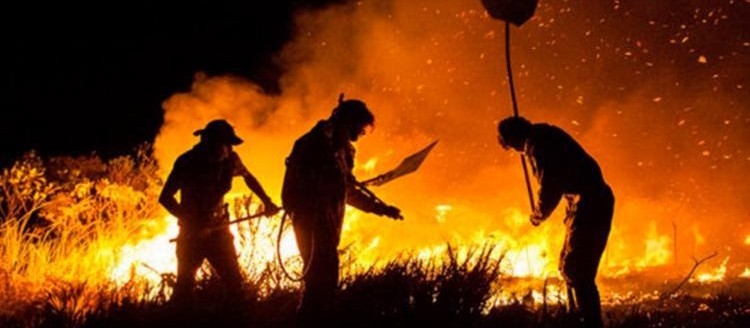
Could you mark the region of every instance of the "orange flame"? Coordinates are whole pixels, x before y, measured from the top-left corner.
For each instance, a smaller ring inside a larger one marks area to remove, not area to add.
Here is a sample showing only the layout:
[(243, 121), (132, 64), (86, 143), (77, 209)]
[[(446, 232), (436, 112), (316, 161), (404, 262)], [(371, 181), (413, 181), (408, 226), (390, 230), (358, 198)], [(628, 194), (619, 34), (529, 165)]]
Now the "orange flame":
[(729, 257), (727, 257), (722, 261), (721, 265), (710, 272), (705, 272), (698, 275), (694, 280), (703, 283), (707, 283), (711, 282), (722, 281), (725, 277), (727, 270), (727, 264), (729, 260)]
[[(401, 208), (406, 220), (398, 223), (348, 209), (341, 243), (357, 249), (359, 265), (367, 265), (410, 251), (425, 259), (445, 249), (447, 243), (466, 246), (491, 242), (501, 247), (506, 260), (505, 273), (520, 277), (544, 277), (557, 275), (557, 257), (564, 235), (561, 208), (539, 228), (529, 226), (524, 184), (516, 155), (503, 150), (496, 143), (495, 123), (510, 114), (504, 82), (499, 27), (476, 3), (448, 1), (426, 3), (397, 1), (383, 8), (370, 1), (299, 15), (299, 38), (284, 49), (279, 56), (289, 62), (279, 95), (267, 95), (255, 84), (235, 77), (209, 77), (198, 73), (190, 91), (176, 94), (164, 102), (164, 124), (155, 142), (155, 152), (165, 176), (175, 158), (197, 141), (190, 134), (213, 118), (227, 118), (247, 142), (236, 148), (247, 165), (273, 197), (280, 192), (285, 158), (296, 138), (329, 115), (339, 93), (364, 100), (376, 115), (377, 127), (357, 144), (357, 176), (361, 179), (372, 177), (379, 168), (396, 166), (400, 159), (438, 137), (441, 141), (418, 172), (373, 190), (384, 200)], [(632, 80), (632, 73), (608, 64), (597, 45), (595, 58), (585, 38), (556, 38), (559, 29), (588, 36), (593, 28), (585, 22), (556, 20), (554, 24), (528, 24), (514, 41), (520, 98), (524, 115), (535, 121), (551, 122), (570, 132), (599, 163), (616, 196), (615, 217), (609, 243), (599, 271), (605, 276), (614, 276), (671, 263), (691, 251), (714, 248), (726, 240), (742, 240), (716, 237), (746, 234), (729, 227), (735, 224), (704, 224), (704, 212), (689, 209), (697, 208), (729, 218), (746, 217), (744, 199), (717, 196), (747, 168), (741, 156), (714, 158), (726, 149), (748, 149), (725, 119), (715, 126), (707, 117), (715, 116), (712, 105), (691, 105), (728, 99), (726, 94), (698, 95), (678, 89), (653, 94), (649, 83), (619, 83)], [(612, 94), (601, 92), (601, 65), (607, 66)], [(534, 19), (547, 23), (556, 10), (541, 11)], [(709, 149), (712, 143), (705, 135), (728, 136), (718, 141), (720, 150)], [(291, 237), (286, 237), (283, 251), (290, 255), (295, 247)], [(120, 264), (114, 275), (123, 278), (131, 264)], [(616, 88), (621, 84), (644, 85), (643, 89)], [(647, 55), (628, 51), (628, 61)], [(247, 188), (237, 184), (232, 193), (248, 193)], [(547, 49), (565, 46), (566, 56)], [(266, 261), (273, 251), (270, 245), (262, 253)], [(720, 60), (702, 64), (720, 69)], [(659, 106), (661, 110), (640, 110), (647, 106)], [(649, 76), (670, 75), (669, 71), (660, 71)], [(744, 236), (744, 243), (750, 246), (750, 236)], [(721, 115), (733, 116), (731, 108)], [(617, 64), (623, 58), (608, 58)]]

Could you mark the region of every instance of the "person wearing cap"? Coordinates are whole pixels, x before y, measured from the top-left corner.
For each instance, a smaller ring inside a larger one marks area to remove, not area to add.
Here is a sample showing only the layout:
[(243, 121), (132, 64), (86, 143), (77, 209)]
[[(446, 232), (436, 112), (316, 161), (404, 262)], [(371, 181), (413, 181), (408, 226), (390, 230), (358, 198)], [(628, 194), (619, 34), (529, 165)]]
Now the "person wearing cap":
[[(256, 178), (250, 173), (232, 147), (240, 144), (244, 141), (236, 135), (232, 126), (226, 120), (213, 120), (203, 129), (195, 131), (193, 135), (200, 136), (200, 141), (194, 147), (178, 157), (162, 189), (159, 200), (169, 213), (177, 218), (180, 229), (176, 247), (178, 265), (176, 282), (172, 298), (176, 304), (190, 304), (192, 300), (192, 289), (195, 283), (195, 275), (204, 259), (208, 260), (220, 277), (229, 293), (238, 296), (242, 286), (242, 278), (232, 237), (227, 223), (229, 219), (227, 206), (224, 202), (224, 195), (230, 191), (233, 178), (241, 176), (248, 187), (264, 203), (264, 210), (269, 216), (274, 214), (280, 210), (270, 198)], [(174, 196), (180, 191), (180, 201)]]
[(611, 227), (614, 207), (614, 194), (604, 179), (598, 164), (571, 136), (558, 127), (543, 123), (534, 124), (522, 117), (510, 117), (501, 121), (498, 126), (498, 141), (505, 150), (514, 149), (528, 157), (532, 165), (532, 169), (539, 183), (538, 200), (530, 217), (531, 224), (537, 226), (549, 217), (564, 195), (567, 202), (567, 211), (565, 219), (566, 231), (565, 243), (561, 253), (559, 267), (571, 293), (569, 302), (577, 305), (585, 327), (602, 327), (600, 297), (595, 281), (600, 260), (606, 246)]
[(298, 320), (302, 325), (315, 326), (328, 320), (332, 311), (339, 280), (339, 266), (338, 249), (346, 203), (363, 211), (399, 220), (403, 219), (398, 208), (384, 203), (357, 181), (352, 173), (355, 152), (352, 143), (365, 134), (365, 129), (374, 124), (374, 117), (363, 101), (352, 99), (344, 101), (342, 95), (329, 118), (318, 122), (311, 130), (298, 139), (286, 161), (286, 168), (282, 190), (282, 200), (285, 210), (291, 217), (297, 243), (303, 262), (303, 293), (297, 310)]

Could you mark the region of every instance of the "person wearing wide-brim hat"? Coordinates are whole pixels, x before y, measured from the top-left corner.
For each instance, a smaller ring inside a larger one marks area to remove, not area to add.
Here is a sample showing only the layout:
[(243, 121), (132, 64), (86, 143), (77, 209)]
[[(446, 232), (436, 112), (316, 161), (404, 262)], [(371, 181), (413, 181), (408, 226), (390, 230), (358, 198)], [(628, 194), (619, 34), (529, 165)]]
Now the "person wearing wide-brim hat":
[[(272, 201), (256, 178), (250, 173), (232, 147), (243, 142), (235, 133), (234, 129), (227, 121), (219, 119), (210, 122), (202, 129), (195, 131), (193, 135), (200, 136), (200, 142), (191, 149), (178, 157), (166, 181), (158, 201), (178, 220), (180, 231), (177, 241), (176, 253), (178, 262), (177, 279), (172, 299), (177, 304), (192, 304), (192, 292), (195, 282), (195, 275), (205, 258), (214, 268), (231, 296), (240, 296), (242, 277), (229, 225), (225, 225), (229, 220), (228, 208), (224, 201), (224, 195), (230, 191), (233, 178), (241, 176), (251, 191), (263, 202), (265, 212), (270, 216), (279, 211), (279, 207)], [(174, 196), (180, 191), (180, 201)]]

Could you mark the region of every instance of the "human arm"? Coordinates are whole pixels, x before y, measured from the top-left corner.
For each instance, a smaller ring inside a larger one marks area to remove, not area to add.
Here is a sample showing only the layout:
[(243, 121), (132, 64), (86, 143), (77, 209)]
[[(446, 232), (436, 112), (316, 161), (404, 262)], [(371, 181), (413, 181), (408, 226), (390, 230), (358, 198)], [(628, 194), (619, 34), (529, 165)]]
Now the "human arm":
[(175, 167), (169, 175), (163, 187), (159, 197), (159, 203), (172, 215), (178, 218), (184, 218), (186, 214), (180, 203), (177, 200), (175, 196), (177, 192), (180, 188), (178, 178), (178, 167), (176, 164)]
[(535, 226), (540, 224), (550, 216), (561, 200), (563, 193), (558, 183), (549, 181), (554, 179), (547, 179), (546, 183), (544, 178), (542, 179), (538, 192), (538, 200), (533, 212), (530, 217), (531, 223)]
[(544, 138), (531, 143), (526, 149), (527, 155), (532, 161), (532, 167), (539, 183), (539, 187), (537, 193), (537, 200), (530, 218), (531, 225), (537, 226), (549, 217), (561, 200), (563, 193), (563, 177), (566, 172), (562, 165), (560, 157), (565, 155), (560, 153), (559, 147), (550, 143), (550, 138)]
[(388, 217), (397, 220), (403, 220), (400, 210), (396, 207), (385, 203), (381, 200), (373, 193), (363, 185), (356, 181), (353, 177), (350, 177), (351, 182), (347, 184), (347, 203), (352, 206), (366, 212)]
[(234, 157), (235, 157), (234, 174), (242, 177), (246, 185), (253, 193), (259, 197), (264, 206), (264, 212), (268, 215), (273, 215), (279, 212), (280, 208), (272, 201), (258, 180), (245, 166), (235, 152)]
[(366, 212), (388, 217), (397, 220), (403, 220), (403, 217), (397, 207), (386, 204), (364, 185), (357, 180), (352, 173), (352, 169), (354, 165), (354, 158), (355, 148), (350, 144), (348, 144), (344, 155), (344, 160), (348, 169), (345, 176), (346, 194), (347, 203), (352, 206)]

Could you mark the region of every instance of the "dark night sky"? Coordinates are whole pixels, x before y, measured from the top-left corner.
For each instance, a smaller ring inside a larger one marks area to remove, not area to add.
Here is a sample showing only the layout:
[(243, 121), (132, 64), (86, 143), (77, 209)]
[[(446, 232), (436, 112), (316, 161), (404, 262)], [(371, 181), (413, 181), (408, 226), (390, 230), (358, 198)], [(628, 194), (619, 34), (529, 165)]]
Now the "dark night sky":
[(292, 37), (294, 9), (318, 7), (334, 1), (326, 0), (277, 0), (273, 1), (239, 1), (235, 2), (195, 1), (170, 4), (156, 4), (149, 1), (120, 1), (92, 5), (67, 2), (52, 5), (19, 3), (16, 9), (3, 13), (4, 52), (10, 55), (3, 60), (3, 113), (0, 122), (0, 164), (4, 164), (26, 151), (34, 149), (46, 156), (87, 154), (94, 152), (105, 157), (127, 153), (143, 141), (152, 141), (162, 122), (161, 102), (176, 92), (188, 90), (195, 74), (200, 71), (210, 75), (234, 74), (254, 80), (271, 92), (275, 91), (280, 69), (274, 62), (274, 54)]

